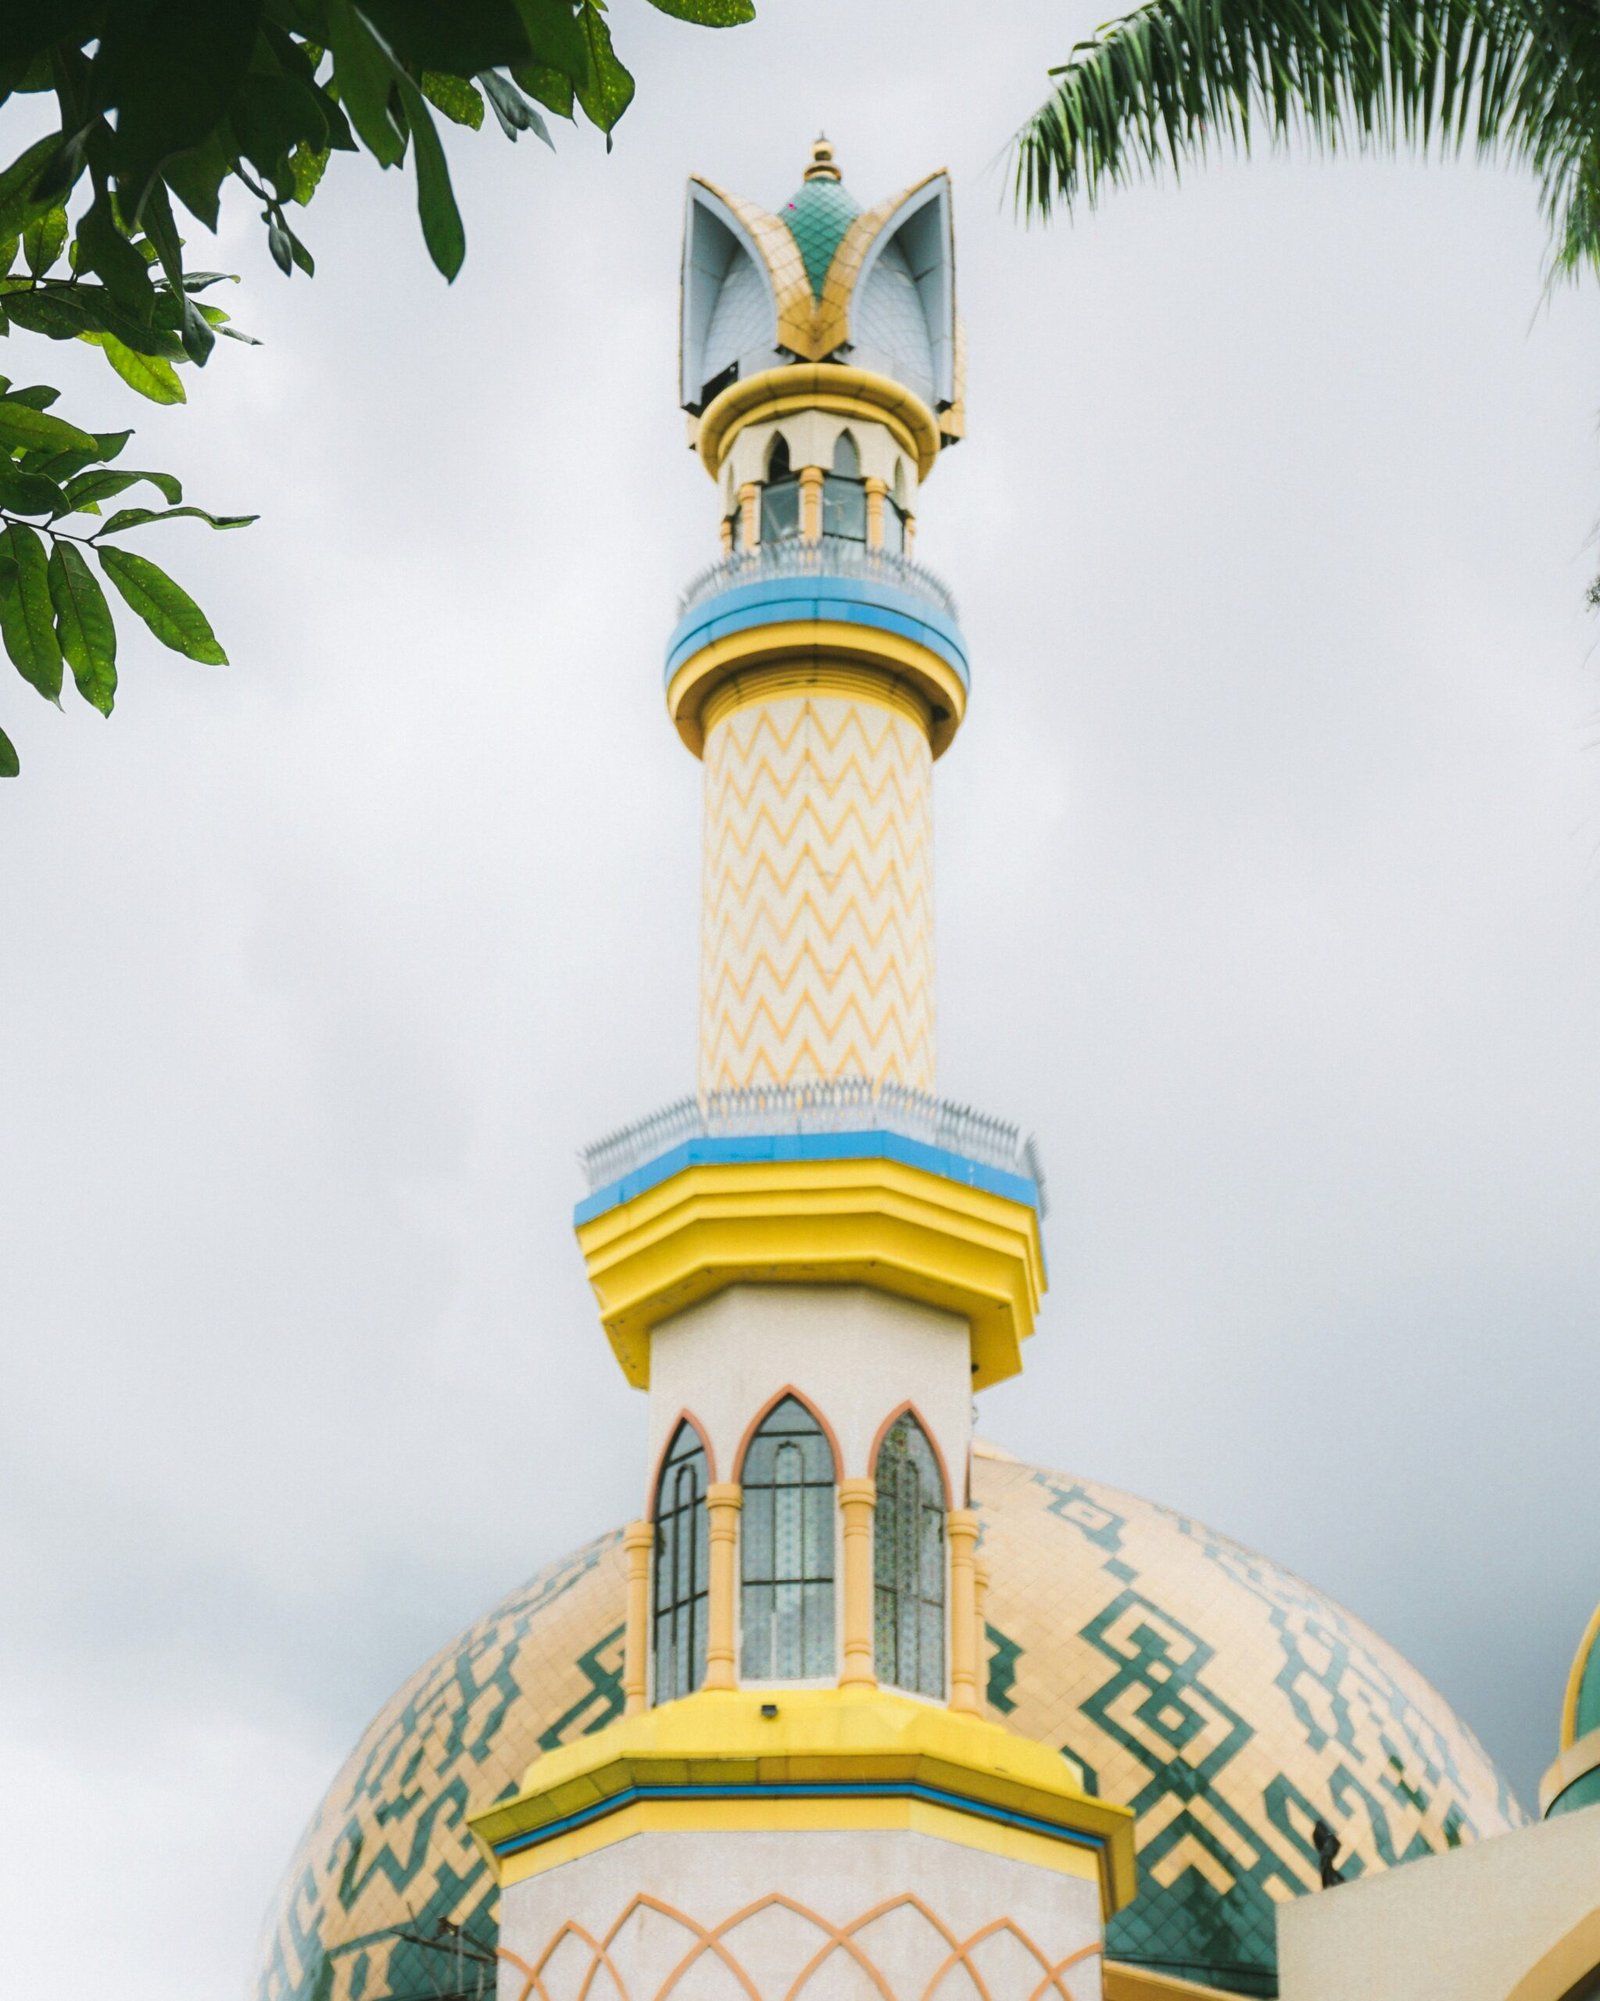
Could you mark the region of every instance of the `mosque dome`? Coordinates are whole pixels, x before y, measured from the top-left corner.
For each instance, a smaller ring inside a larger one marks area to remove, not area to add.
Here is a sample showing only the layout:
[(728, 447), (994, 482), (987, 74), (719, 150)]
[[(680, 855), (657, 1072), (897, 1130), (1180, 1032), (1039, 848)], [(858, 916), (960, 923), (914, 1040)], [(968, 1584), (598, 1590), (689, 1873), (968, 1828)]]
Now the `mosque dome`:
[[(978, 1445), (971, 1480), (991, 1585), (985, 1610), (988, 1708), (1022, 1734), (1058, 1748), (1099, 1795), (1135, 1809), (1140, 1893), (1107, 1928), (1107, 1956), (1243, 1995), (1275, 1993), (1274, 1905), (1318, 1884), (1312, 1826), (1321, 1817), (1338, 1832), (1347, 1876), (1508, 1831), (1526, 1818), (1477, 1740), (1428, 1682), (1360, 1621), (1275, 1564), (1191, 1519), (1088, 1480), (1031, 1466)], [(496, 1887), (466, 1828), (466, 1813), (514, 1792), (539, 1753), (599, 1729), (622, 1712), (623, 1556), (620, 1533), (606, 1536), (539, 1573), (421, 1667), (379, 1713), (332, 1784), (295, 1854), (268, 1922), (256, 2001), (370, 2001), (494, 1990), (490, 1953), (497, 1935)], [(1600, 1702), (1600, 1616), (1587, 1639), (1580, 1702)], [(461, 1928), (452, 1980), (436, 1946), (442, 1925)]]

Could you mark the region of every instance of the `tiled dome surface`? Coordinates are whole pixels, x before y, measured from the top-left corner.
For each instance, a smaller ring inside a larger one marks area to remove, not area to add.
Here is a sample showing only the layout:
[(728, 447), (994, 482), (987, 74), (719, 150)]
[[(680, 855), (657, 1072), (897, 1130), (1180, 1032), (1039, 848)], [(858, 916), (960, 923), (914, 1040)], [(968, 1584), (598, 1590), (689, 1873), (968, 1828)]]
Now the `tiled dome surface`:
[[(1316, 1883), (1310, 1828), (1320, 1814), (1340, 1832), (1347, 1871), (1369, 1870), (1518, 1825), (1525, 1817), (1474, 1737), (1423, 1678), (1363, 1624), (1272, 1563), (1190, 1520), (1098, 1484), (1031, 1467), (980, 1447), (972, 1476), (993, 1583), (986, 1613), (990, 1711), (1077, 1761), (1101, 1795), (1136, 1808), (1141, 1894), (1111, 1926), (1110, 1954), (1248, 1993), (1273, 1993), (1273, 1904)], [(609, 1536), (542, 1572), (419, 1670), (376, 1718), (329, 1789), (289, 1869), (267, 1927), (258, 2001), (365, 2001), (467, 1990), (485, 1968), (469, 1958), (457, 1967), (395, 1933), (429, 1936), (444, 1918), (493, 1947), (495, 1894), (462, 1823), (466, 1809), (512, 1791), (538, 1752), (598, 1728), (619, 1713), (623, 1576), (619, 1535)]]
[(831, 261), (851, 222), (861, 213), (860, 205), (840, 183), (822, 177), (804, 181), (792, 199), (779, 211), (779, 219), (785, 223), (800, 250), (814, 296), (820, 297)]

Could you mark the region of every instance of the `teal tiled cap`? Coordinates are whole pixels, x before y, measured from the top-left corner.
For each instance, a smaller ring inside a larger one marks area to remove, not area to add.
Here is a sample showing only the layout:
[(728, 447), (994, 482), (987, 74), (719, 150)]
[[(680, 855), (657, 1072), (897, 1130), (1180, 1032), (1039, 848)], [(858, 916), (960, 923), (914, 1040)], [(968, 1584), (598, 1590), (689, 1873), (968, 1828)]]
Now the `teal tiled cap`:
[(820, 298), (827, 272), (838, 248), (851, 223), (862, 212), (859, 204), (842, 185), (829, 142), (824, 138), (817, 139), (801, 187), (780, 212), (780, 219), (785, 223), (799, 248), (814, 297)]

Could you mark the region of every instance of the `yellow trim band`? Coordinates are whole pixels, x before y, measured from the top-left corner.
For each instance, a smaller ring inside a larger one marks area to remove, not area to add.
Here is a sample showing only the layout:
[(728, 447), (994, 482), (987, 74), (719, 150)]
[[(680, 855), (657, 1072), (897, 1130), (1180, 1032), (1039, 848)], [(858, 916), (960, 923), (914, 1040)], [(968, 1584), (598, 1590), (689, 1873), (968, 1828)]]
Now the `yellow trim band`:
[(718, 477), (734, 438), (751, 423), (778, 420), (795, 413), (819, 411), (883, 424), (917, 463), (919, 481), (926, 481), (939, 455), (941, 434), (938, 418), (919, 397), (887, 376), (844, 364), (814, 361), (768, 369), (730, 384), (700, 413), (695, 440), (710, 477)]
[(1597, 1606), (1587, 1625), (1569, 1671), (1563, 1698), (1560, 1722), (1560, 1747), (1564, 1751), (1572, 1747), (1577, 1739), (1577, 1713), (1583, 1685), (1592, 1655), (1600, 1643), (1600, 1606)]
[(877, 628), (825, 620), (795, 620), (754, 627), (718, 638), (685, 659), (673, 675), (665, 694), (669, 715), (685, 745), (698, 757), (703, 755), (710, 697), (736, 679), (747, 686), (739, 702), (813, 691), (858, 697), (871, 691), (862, 680), (882, 690), (875, 698), (892, 707), (921, 703), (920, 720), (936, 760), (949, 745), (964, 717), (968, 693), (958, 674), (942, 657), (913, 639)]
[[(1131, 1900), (1135, 1886), (1132, 1812), (1085, 1795), (1055, 1752), (993, 1724), (883, 1690), (701, 1691), (608, 1727), (547, 1754), (530, 1766), (521, 1793), (469, 1816), (469, 1826), (502, 1886), (653, 1825), (693, 1831), (775, 1828), (909, 1828), (1099, 1881), (1103, 1910), (1109, 1915)], [(715, 1798), (715, 1788), (734, 1786), (874, 1785), (917, 1786), (1039, 1824), (1030, 1830), (929, 1800), (891, 1796)], [(651, 1787), (708, 1788), (706, 1799), (622, 1799)], [(502, 1855), (495, 1851), (546, 1828), (549, 1836)], [(618, 1800), (615, 1810), (567, 1827), (558, 1825), (603, 1807)]]
[(955, 1313), (970, 1324), (973, 1387), (984, 1388), (1021, 1371), (1020, 1343), (1031, 1334), (1046, 1282), (1038, 1215), (1034, 1207), (886, 1158), (742, 1162), (693, 1165), (578, 1226), (577, 1235), (608, 1338), (630, 1384), (649, 1387), (651, 1331), (659, 1322), (737, 1282), (862, 1284)]

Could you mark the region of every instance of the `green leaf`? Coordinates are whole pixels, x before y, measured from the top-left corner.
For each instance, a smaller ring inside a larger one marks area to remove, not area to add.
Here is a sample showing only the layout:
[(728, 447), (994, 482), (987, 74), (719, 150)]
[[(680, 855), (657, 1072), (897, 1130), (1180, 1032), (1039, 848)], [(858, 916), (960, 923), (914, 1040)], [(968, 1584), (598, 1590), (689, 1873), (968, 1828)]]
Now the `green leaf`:
[(8, 316), (17, 326), (52, 339), (72, 339), (80, 336), (88, 322), (80, 304), (64, 287), (60, 290), (15, 289), (3, 292), (3, 303)]
[(119, 510), (97, 530), (95, 539), (152, 522), (182, 517), (190, 517), (203, 520), (214, 529), (223, 530), (243, 527), (256, 521), (259, 516), (217, 516), (193, 504), (158, 510), (142, 507), (132, 507)]
[(80, 511), (89, 505), (111, 498), (135, 484), (145, 482), (155, 485), (173, 507), (183, 502), (181, 482), (171, 474), (128, 469), (113, 471), (96, 469), (85, 471), (68, 480), (65, 489), (66, 497), (72, 508)]
[(0, 777), (16, 777), (20, 771), (20, 761), (11, 740), (4, 731), (0, 729)]
[[(534, 67), (551, 69), (577, 87), (583, 87), (589, 79), (590, 49), (572, 0), (512, 0), (528, 37)], [(523, 87), (532, 89), (516, 65), (511, 65), (512, 73)], [(479, 63), (474, 68), (501, 66)]]
[(521, 131), (530, 130), (554, 151), (554, 143), (542, 116), (511, 80), (494, 71), (480, 73), (479, 80), (506, 137), (515, 143)]
[(169, 156), (162, 164), (162, 176), (167, 186), (189, 212), (214, 232), (220, 219), (220, 186), (232, 171), (232, 163), (216, 133), (212, 131), (197, 145)]
[(68, 511), (68, 504), (59, 485), (53, 480), (34, 471), (23, 471), (8, 458), (0, 457), (0, 507), (22, 514), (39, 514), (52, 516)]
[(103, 715), (111, 715), (117, 682), (115, 625), (104, 592), (75, 544), (57, 540), (48, 562), (48, 583), (59, 642), (80, 694)]
[(575, 92), (572, 78), (564, 72), (542, 64), (519, 64), (511, 66), (510, 73), (520, 87), (555, 115), (570, 120), (574, 115)]
[(94, 449), (97, 441), (92, 435), (45, 411), (37, 410), (9, 395), (0, 398), (0, 448)]
[(67, 214), (64, 207), (54, 206), (30, 221), (23, 230), (22, 241), (25, 258), (29, 268), (35, 277), (41, 276), (53, 266), (61, 255), (66, 243), (68, 230)]
[(139, 317), (148, 315), (151, 287), (149, 270), (145, 260), (116, 223), (109, 196), (100, 195), (79, 221), (74, 238), (79, 270), (90, 270), (100, 277), (119, 306)]
[(29, 147), (0, 173), (0, 240), (19, 235), (38, 213), (54, 205), (52, 200), (39, 200), (35, 192), (35, 184), (42, 170), (54, 156), (60, 144), (60, 133), (52, 133)]
[(52, 386), (39, 384), (12, 390), (8, 384), (6, 392), (7, 399), (25, 404), (36, 410), (47, 410), (59, 400), (60, 392)]
[(663, 13), (678, 19), (706, 27), (721, 28), (743, 24), (755, 18), (754, 0), (651, 0), (651, 4)]
[(424, 239), (436, 268), (451, 282), (459, 272), (465, 256), (465, 232), (453, 193), (444, 151), (426, 104), (417, 87), (397, 66), (394, 73), (413, 137), (419, 213)]
[(420, 77), (419, 86), (424, 97), (451, 122), (476, 130), (481, 129), (484, 118), (483, 98), (471, 82), (463, 77), (433, 70), (425, 70)]
[(58, 702), (62, 683), (62, 655), (55, 631), (48, 582), (46, 554), (42, 540), (33, 528), (13, 522), (4, 530), (4, 550), (11, 560), (12, 572), (9, 585), (0, 596), (0, 638), (19, 673), (47, 699)]
[(296, 204), (302, 206), (308, 205), (321, 181), (331, 154), (330, 147), (314, 148), (301, 144), (290, 156), (289, 163), (294, 183), (292, 197)]
[(590, 58), (590, 76), (586, 85), (580, 84), (577, 90), (578, 99), (587, 116), (607, 137), (609, 150), (610, 134), (632, 100), (635, 88), (633, 77), (615, 56), (609, 31), (603, 16), (591, 0), (585, 0), (581, 20)]
[(96, 554), (103, 570), (126, 603), (162, 643), (192, 659), (208, 664), (227, 665), (227, 658), (203, 612), (169, 576), (142, 556), (116, 546), (96, 546)]
[(142, 321), (121, 308), (105, 287), (77, 283), (71, 286), (54, 285), (4, 295), (7, 310), (18, 325), (55, 339), (78, 338), (96, 330), (112, 336), (137, 353), (178, 358), (184, 351), (176, 332)]
[(329, 39), (339, 100), (367, 149), (384, 167), (397, 166), (404, 156), (405, 143), (388, 110), (394, 67), (390, 56), (349, 0), (327, 0)]
[(257, 34), (262, 0), (157, 0), (159, 4), (108, 8), (102, 18), (90, 82), (91, 102), (116, 111), (110, 160), (117, 177), (122, 213), (129, 222), (139, 221), (150, 181), (169, 155), (200, 144), (219, 126), (247, 74)]
[(111, 367), (137, 393), (158, 404), (170, 405), (186, 402), (186, 393), (171, 363), (162, 356), (138, 354), (110, 333), (88, 332), (81, 336), (85, 341), (102, 348)]

